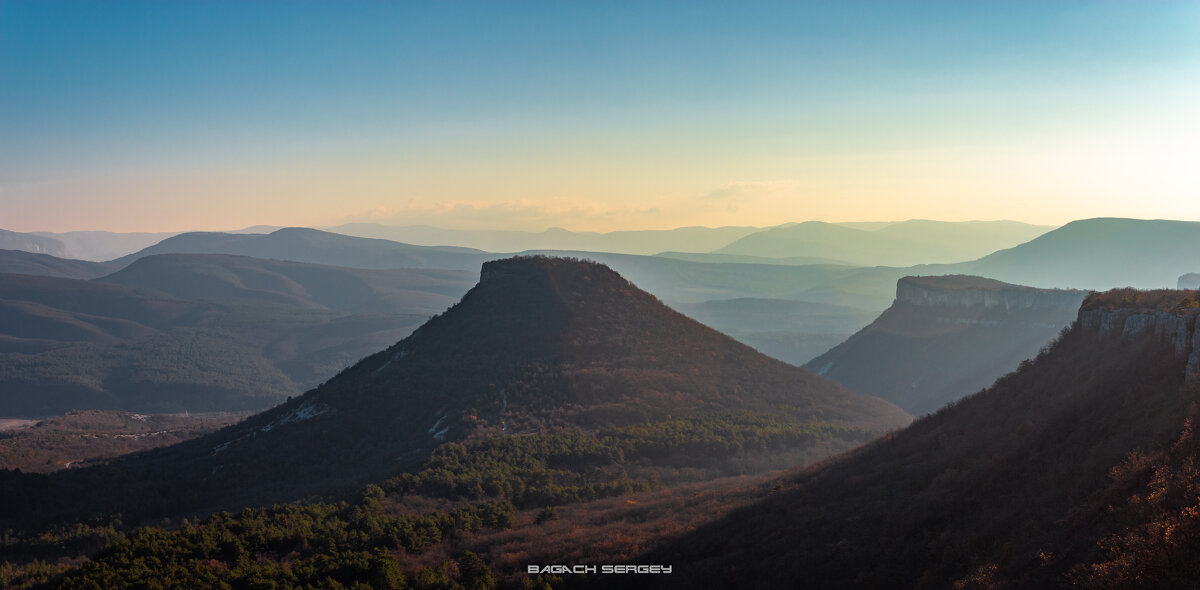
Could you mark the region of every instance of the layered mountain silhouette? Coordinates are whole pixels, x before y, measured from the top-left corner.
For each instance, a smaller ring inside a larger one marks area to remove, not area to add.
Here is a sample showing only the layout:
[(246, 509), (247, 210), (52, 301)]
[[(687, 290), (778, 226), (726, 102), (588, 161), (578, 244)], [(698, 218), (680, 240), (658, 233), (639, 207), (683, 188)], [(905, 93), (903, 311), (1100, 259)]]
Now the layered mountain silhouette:
[(1020, 362), (1033, 357), (1073, 321), (1087, 291), (1035, 289), (977, 277), (952, 275), (925, 277), (904, 277), (897, 282), (895, 303), (875, 321), (829, 351), (808, 362), (805, 367), (858, 391), (884, 398), (915, 414), (930, 413), (947, 403), (979, 390), (1017, 367)]
[(392, 226), (369, 223), (351, 223), (325, 229), (334, 232), (352, 236), (379, 238), (429, 246), (452, 245), (464, 246), (492, 252), (512, 252), (536, 250), (575, 250), (648, 255), (671, 250), (691, 252), (707, 252), (727, 245), (733, 241), (760, 230), (754, 227), (684, 227), (667, 230), (636, 230), (601, 233), (569, 231), (561, 228), (552, 228), (539, 232), (507, 230), (458, 230), (438, 228), (426, 225)]
[(1196, 292), (1184, 291), (1144, 292), (1127, 289), (1089, 296), (1071, 328), (1052, 346), (981, 393), (966, 398), (840, 460), (787, 479), (759, 504), (737, 512), (635, 562), (689, 564), (672, 582), (683, 587), (758, 588), (822, 587), (827, 588), (898, 587), (1193, 587), (1200, 575), (1193, 556), (1200, 545), (1200, 519), (1194, 507), (1200, 479), (1194, 468), (1200, 445), (1192, 434), (1200, 393), (1200, 339)]
[(208, 232), (193, 232), (176, 235), (147, 248), (113, 261), (122, 266), (149, 255), (175, 253), (229, 254), (356, 268), (379, 269), (410, 268), (436, 268), (452, 270), (475, 270), (488, 255), (481, 251), (468, 248), (415, 246), (387, 240), (352, 237), (308, 228), (283, 228), (268, 234), (243, 234)]
[(34, 234), (16, 232), (0, 229), (0, 250), (16, 250), (50, 255), (60, 257), (65, 256), (66, 250), (62, 242), (53, 238)]
[(349, 365), (404, 336), (430, 316), (450, 306), (474, 281), (474, 272), (428, 270), (360, 270), (220, 255), (163, 255), (144, 258), (113, 275), (91, 281), (27, 275), (0, 275), (0, 416), (46, 416), (74, 409), (113, 409), (166, 412), (263, 409), (316, 385)]
[(33, 253), (21, 250), (6, 250), (0, 249), (0, 272), (4, 273), (33, 275), (80, 279), (90, 279), (106, 275), (118, 269), (120, 265), (61, 258), (47, 254)]
[(38, 232), (32, 235), (53, 239), (63, 244), (62, 253), (56, 255), (75, 259), (93, 261), (109, 261), (142, 250), (176, 234), (164, 232), (159, 233), (139, 232), (122, 233), (103, 231), (71, 231), (62, 233)]
[(1013, 247), (1043, 234), (1051, 228), (1007, 221), (983, 222), (946, 222), (922, 220), (912, 220), (886, 225), (878, 229), (851, 227), (844, 225), (813, 221), (778, 227), (751, 234), (715, 251), (719, 254), (780, 258), (795, 257), (820, 258), (867, 266), (908, 266), (923, 264), (969, 261), (1003, 248)]
[(122, 270), (97, 280), (102, 282), (156, 290), (179, 298), (252, 302), (266, 304), (279, 304), (353, 312), (369, 312), (431, 315), (444, 310), (468, 290), (475, 280), (474, 272), (428, 269), (381, 270), (350, 268), (228, 255), (196, 254), (167, 254), (140, 258)]
[[(314, 390), (216, 434), (95, 469), (60, 474), (60, 510), (77, 509), (79, 490), (98, 488), (100, 481), (151, 482), (164, 490), (160, 498), (139, 508), (161, 514), (299, 497), (390, 475), (419, 464), (434, 446), (449, 441), (571, 429), (586, 431), (673, 417), (704, 416), (732, 410), (783, 415), (881, 431), (907, 424), (909, 415), (885, 401), (852, 392), (831, 381), (770, 358), (672, 310), (601, 264), (530, 256), (485, 263), (479, 282), (459, 303), (390, 348), (366, 358)], [(125, 490), (87, 500), (92, 507), (120, 502)]]
[(737, 339), (772, 357), (797, 365), (802, 365), (839, 344), (871, 322), (878, 315), (873, 311), (839, 305), (782, 299), (734, 298), (679, 306), (680, 311)]

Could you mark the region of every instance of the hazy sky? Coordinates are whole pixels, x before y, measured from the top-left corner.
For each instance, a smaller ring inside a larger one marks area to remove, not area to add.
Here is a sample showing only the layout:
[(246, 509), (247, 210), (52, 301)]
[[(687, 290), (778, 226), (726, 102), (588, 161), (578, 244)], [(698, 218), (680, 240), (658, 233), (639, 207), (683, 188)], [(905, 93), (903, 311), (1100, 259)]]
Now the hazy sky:
[(611, 230), (706, 225), (768, 225), (801, 220), (1008, 219), (1050, 224), (1094, 216), (1200, 219), (1200, 2), (846, 2), (794, 3), (600, 2), (128, 3), (0, 2), (0, 227), (17, 231), (233, 229), (255, 224), (320, 226), (355, 221), (476, 228)]

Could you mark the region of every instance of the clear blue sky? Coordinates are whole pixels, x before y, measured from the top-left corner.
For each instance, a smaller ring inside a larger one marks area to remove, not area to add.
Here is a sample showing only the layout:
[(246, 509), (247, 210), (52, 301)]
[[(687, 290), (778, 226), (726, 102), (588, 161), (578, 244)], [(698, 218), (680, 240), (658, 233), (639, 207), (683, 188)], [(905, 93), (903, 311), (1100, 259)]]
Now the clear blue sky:
[(327, 225), (354, 220), (474, 227), (613, 229), (733, 224), (764, 225), (803, 220), (966, 219), (1010, 218), (1046, 224), (1099, 215), (1200, 219), (1200, 151), (1200, 3), (1018, 2), (739, 3), (503, 2), (478, 3), (0, 2), (0, 227), (22, 231), (230, 229), (255, 224)]

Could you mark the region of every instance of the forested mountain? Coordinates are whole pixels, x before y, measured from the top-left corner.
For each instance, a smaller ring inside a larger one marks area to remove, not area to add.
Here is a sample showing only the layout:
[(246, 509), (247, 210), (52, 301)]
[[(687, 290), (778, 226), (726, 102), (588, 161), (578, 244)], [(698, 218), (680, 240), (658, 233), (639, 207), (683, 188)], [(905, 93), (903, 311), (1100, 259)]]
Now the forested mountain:
[[(535, 257), (487, 262), (478, 283), (456, 306), (426, 323), (406, 339), (366, 359), (304, 395), (215, 434), (105, 466), (56, 474), (49, 490), (36, 496), (44, 517), (88, 509), (161, 514), (295, 498), (389, 476), (425, 464), (434, 447), (450, 441), (497, 440), (498, 452), (527, 435), (559, 434), (544, 444), (578, 446), (597, 430), (633, 445), (660, 445), (658, 432), (705, 430), (724, 422), (759, 431), (764, 427), (839, 432), (853, 440), (906, 424), (911, 417), (888, 402), (854, 393), (826, 379), (769, 358), (670, 309), (601, 264)], [(797, 438), (780, 440), (781, 450), (821, 440), (795, 430)], [(25, 515), (21, 501), (13, 500), (6, 516)], [(395, 484), (399, 490), (421, 485), (421, 477)], [(667, 446), (660, 462), (686, 450)], [(434, 459), (444, 463), (456, 456), (451, 448)], [(148, 488), (162, 491), (147, 497)]]
[(1088, 297), (1071, 329), (1044, 352), (985, 391), (952, 404), (897, 433), (831, 463), (786, 479), (771, 497), (639, 558), (640, 563), (688, 563), (671, 581), (683, 587), (740, 588), (985, 587), (1191, 588), (1200, 578), (1194, 557), (1200, 546), (1200, 517), (1194, 507), (1200, 482), (1194, 467), (1200, 447), (1192, 432), (1200, 396), (1200, 340), (1196, 292), (1118, 290)]
[(869, 325), (829, 351), (808, 362), (805, 367), (858, 391), (886, 399), (915, 414), (924, 414), (981, 389), (1017, 367), (1019, 362), (1033, 357), (1075, 319), (1079, 305), (1089, 292), (1081, 291), (1035, 289), (977, 277), (952, 275), (902, 278), (897, 282), (895, 303)]

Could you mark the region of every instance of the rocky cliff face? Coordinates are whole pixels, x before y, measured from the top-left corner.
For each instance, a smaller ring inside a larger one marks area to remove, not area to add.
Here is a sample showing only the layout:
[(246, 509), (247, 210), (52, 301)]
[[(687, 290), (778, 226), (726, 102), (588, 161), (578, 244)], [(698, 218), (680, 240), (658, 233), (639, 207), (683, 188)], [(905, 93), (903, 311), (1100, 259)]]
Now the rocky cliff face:
[(1010, 284), (984, 278), (958, 275), (935, 277), (903, 277), (897, 283), (897, 301), (928, 307), (971, 307), (998, 308), (1012, 310), (1076, 310), (1089, 292), (1078, 290), (1040, 289)]
[(1099, 338), (1116, 338), (1130, 340), (1145, 337), (1151, 337), (1165, 341), (1172, 346), (1177, 356), (1187, 358), (1186, 373), (1188, 382), (1200, 378), (1200, 334), (1200, 322), (1196, 322), (1200, 314), (1200, 308), (1181, 312), (1136, 308), (1104, 309), (1086, 309), (1087, 305), (1079, 311), (1077, 327)]

